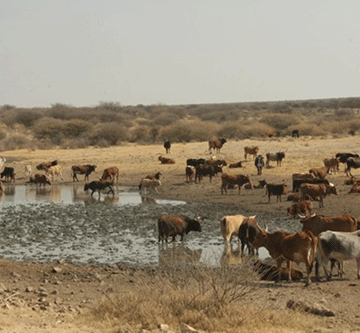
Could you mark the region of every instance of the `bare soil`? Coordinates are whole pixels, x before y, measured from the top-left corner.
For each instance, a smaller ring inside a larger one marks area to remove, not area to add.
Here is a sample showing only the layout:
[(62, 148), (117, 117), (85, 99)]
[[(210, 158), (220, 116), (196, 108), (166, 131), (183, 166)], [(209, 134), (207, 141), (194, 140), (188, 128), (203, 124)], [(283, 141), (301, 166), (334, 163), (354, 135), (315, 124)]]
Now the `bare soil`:
[[(56, 263), (26, 263), (0, 260), (0, 332), (116, 332), (115, 328), (101, 322), (88, 321), (87, 313), (109, 292), (120, 293), (136, 286), (138, 282), (132, 269), (115, 265), (72, 265), (63, 261)], [(185, 182), (186, 158), (210, 157), (207, 143), (173, 144), (169, 156), (177, 163), (170, 165), (161, 165), (158, 160), (159, 155), (165, 156), (165, 149), (160, 145), (139, 146), (135, 144), (106, 148), (6, 151), (1, 154), (7, 159), (6, 165), (16, 169), (16, 184), (24, 184), (28, 179), (25, 174), (25, 165), (31, 165), (34, 171), (37, 164), (57, 159), (62, 167), (64, 180), (56, 179), (54, 183), (72, 183), (71, 166), (77, 164), (97, 164), (97, 171), (90, 176), (90, 180), (99, 179), (104, 168), (115, 165), (120, 169), (119, 185), (136, 187), (145, 175), (159, 171), (163, 174), (160, 194), (152, 194), (157, 198), (175, 199), (202, 205), (222, 204), (223, 215), (236, 211), (240, 214), (260, 216), (259, 223), (266, 223), (264, 216), (275, 216), (279, 224), (270, 224), (270, 232), (276, 229), (301, 230), (299, 220), (286, 217), (286, 209), (292, 204), (284, 198), (279, 203), (274, 196), (269, 204), (264, 190), (247, 190), (242, 188), (240, 196), (237, 190), (232, 190), (226, 195), (220, 194), (220, 175), (216, 176), (210, 183), (207, 177), (199, 184)], [(212, 154), (231, 163), (243, 161), (244, 168), (223, 170), (232, 174), (249, 174), (254, 184), (261, 179), (275, 183), (286, 183), (291, 193), (291, 175), (295, 172), (308, 172), (309, 168), (322, 166), (324, 158), (332, 157), (338, 152), (359, 152), (359, 136), (341, 138), (288, 138), (261, 140), (229, 141), (225, 144), (220, 153)], [(305, 330), (313, 332), (351, 332), (360, 331), (359, 297), (360, 283), (357, 279), (355, 260), (345, 264), (346, 278), (335, 277), (331, 282), (314, 282), (306, 289), (303, 282), (285, 283), (262, 282), (257, 293), (250, 299), (252, 306), (286, 313), (286, 303), (291, 299), (328, 308), (335, 313), (335, 317), (326, 317), (316, 320), (316, 326)], [(360, 217), (359, 194), (349, 194), (350, 186), (343, 183), (347, 178), (342, 164), (339, 172), (328, 176), (329, 181), (335, 184), (339, 192), (339, 196), (330, 196), (324, 199), (325, 208), (319, 208), (318, 203), (314, 203), (314, 210), (317, 214), (338, 215), (345, 213)], [(260, 148), (259, 153), (264, 155), (268, 152), (285, 151), (285, 158), (280, 166), (276, 166), (273, 161), (270, 168), (265, 168), (261, 176), (257, 176), (252, 157), (244, 161), (244, 146), (256, 146)], [(305, 331), (300, 328), (284, 327), (276, 331)], [(307, 313), (303, 320), (315, 316)], [(355, 176), (360, 174), (359, 170), (353, 170)]]

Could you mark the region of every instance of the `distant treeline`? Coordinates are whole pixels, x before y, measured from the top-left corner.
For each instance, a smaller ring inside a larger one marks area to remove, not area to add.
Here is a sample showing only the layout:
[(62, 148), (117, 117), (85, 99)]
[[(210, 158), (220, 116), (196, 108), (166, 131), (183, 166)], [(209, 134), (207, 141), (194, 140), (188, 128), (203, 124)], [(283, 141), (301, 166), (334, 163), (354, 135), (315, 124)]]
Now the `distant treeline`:
[(229, 139), (262, 138), (269, 131), (274, 131), (279, 136), (289, 136), (295, 128), (300, 131), (300, 135), (313, 136), (338, 135), (355, 135), (360, 129), (360, 98), (351, 98), (268, 102), (177, 105), (170, 106), (161, 104), (151, 105), (123, 106), (119, 103), (103, 102), (94, 107), (76, 107), (57, 103), (48, 108), (19, 108), (9, 105), (0, 106), (0, 150), (27, 148), (37, 148), (44, 149), (56, 146), (67, 148), (120, 145), (126, 142), (136, 142), (140, 144), (160, 143), (167, 139), (176, 142), (207, 141), (216, 137), (222, 137)]

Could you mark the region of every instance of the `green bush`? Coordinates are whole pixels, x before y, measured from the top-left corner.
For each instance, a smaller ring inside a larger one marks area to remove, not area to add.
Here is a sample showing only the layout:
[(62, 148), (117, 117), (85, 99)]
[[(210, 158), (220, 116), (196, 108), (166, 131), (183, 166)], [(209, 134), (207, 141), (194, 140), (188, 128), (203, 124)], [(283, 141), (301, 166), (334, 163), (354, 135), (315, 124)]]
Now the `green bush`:
[(92, 145), (115, 145), (123, 141), (127, 141), (129, 137), (129, 132), (127, 128), (120, 125), (116, 123), (100, 123), (95, 126), (91, 131), (85, 134), (89, 139), (89, 144)]

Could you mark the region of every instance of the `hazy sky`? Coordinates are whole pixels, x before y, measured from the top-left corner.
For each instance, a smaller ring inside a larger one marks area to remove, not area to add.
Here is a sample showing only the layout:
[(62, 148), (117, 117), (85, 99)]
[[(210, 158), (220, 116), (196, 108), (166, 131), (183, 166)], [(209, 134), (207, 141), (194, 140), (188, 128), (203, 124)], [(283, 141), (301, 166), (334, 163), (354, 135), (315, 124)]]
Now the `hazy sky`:
[(360, 62), (360, 1), (316, 0), (291, 1), (287, 0), (183, 0), (179, 1), (151, 0), (46, 0), (0, 0), (0, 105), (10, 104), (19, 107), (49, 107), (53, 104), (59, 103), (77, 106), (93, 106), (103, 102), (118, 102), (122, 105), (225, 103), (235, 102), (308, 99), (359, 96)]

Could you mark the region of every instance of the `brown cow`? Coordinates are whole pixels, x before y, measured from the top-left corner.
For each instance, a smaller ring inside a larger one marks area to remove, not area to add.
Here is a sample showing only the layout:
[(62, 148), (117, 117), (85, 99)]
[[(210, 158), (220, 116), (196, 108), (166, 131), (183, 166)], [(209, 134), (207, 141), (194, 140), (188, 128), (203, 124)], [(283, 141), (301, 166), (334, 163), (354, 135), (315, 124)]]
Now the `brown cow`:
[(201, 226), (199, 222), (201, 219), (200, 217), (196, 217), (192, 219), (182, 215), (162, 215), (158, 220), (158, 232), (159, 234), (158, 241), (168, 242), (168, 237), (172, 237), (172, 241), (174, 242), (177, 235), (181, 235), (181, 242), (184, 238), (184, 235), (189, 233), (191, 231), (196, 231), (201, 232)]
[(100, 180), (105, 180), (109, 179), (113, 181), (115, 181), (115, 176), (116, 178), (116, 182), (118, 182), (119, 176), (119, 170), (116, 166), (112, 166), (112, 167), (107, 168), (104, 170)]
[(51, 167), (52, 166), (54, 166), (58, 164), (58, 161), (56, 160), (54, 160), (50, 162), (45, 162), (41, 163), (38, 165), (36, 167), (37, 170), (45, 170), (45, 171)]
[(229, 168), (239, 168), (243, 167), (242, 162), (240, 161), (236, 163), (229, 164)]
[(245, 159), (247, 159), (247, 155), (253, 155), (253, 159), (256, 158), (259, 150), (259, 147), (255, 146), (251, 147), (247, 146), (245, 147), (244, 148), (244, 155)]
[(337, 170), (338, 172), (339, 170), (339, 159), (335, 157), (328, 159), (324, 159), (324, 166), (329, 168), (329, 174), (332, 170), (335, 174)]
[(210, 140), (209, 143), (209, 151), (213, 150), (211, 149), (218, 151), (216, 152), (220, 152), (220, 150), (225, 143), (227, 142), (225, 138), (217, 138), (219, 139)]
[(158, 159), (161, 163), (162, 164), (175, 164), (175, 160), (170, 158), (162, 157), (164, 156), (159, 156)]
[(309, 170), (309, 174), (310, 173), (314, 175), (314, 178), (324, 179), (330, 171), (330, 167), (328, 167), (324, 166), (324, 167), (317, 168), (313, 168)]
[(224, 190), (226, 195), (227, 193), (227, 186), (230, 185), (238, 185), (238, 190), (240, 195), (241, 186), (244, 184), (249, 183), (251, 184), (251, 181), (249, 176), (247, 175), (235, 175), (223, 174), (221, 178), (222, 179), (221, 190), (221, 194), (223, 194)]
[(79, 181), (77, 177), (77, 174), (84, 174), (85, 176), (84, 181), (89, 180), (89, 175), (96, 169), (96, 165), (92, 165), (89, 164), (85, 165), (73, 165), (71, 169), (73, 174), (73, 181)]
[(310, 216), (311, 215), (313, 206), (311, 201), (309, 200), (303, 200), (305, 201), (298, 202), (291, 205), (287, 210), (287, 214), (288, 216), (290, 215), (296, 217), (300, 215), (306, 215), (306, 214), (308, 211)]
[(37, 184), (43, 185), (45, 187), (46, 184), (51, 185), (50, 181), (49, 180), (45, 175), (41, 174), (36, 174), (32, 177), (30, 177), (30, 183), (35, 183), (37, 187), (39, 185)]
[(308, 196), (313, 200), (319, 201), (319, 208), (324, 207), (323, 200), (327, 195), (333, 194), (337, 195), (338, 193), (336, 187), (332, 184), (329, 185), (325, 184), (312, 184), (304, 183), (300, 185), (300, 196), (302, 200), (305, 200), (307, 195)]
[(277, 135), (278, 134), (274, 131), (270, 130), (266, 132), (265, 135), (270, 138), (272, 137), (276, 137)]
[(317, 237), (321, 232), (329, 230), (336, 231), (351, 232), (357, 230), (357, 220), (352, 216), (348, 214), (338, 215), (340, 216), (333, 216), (317, 215), (313, 214), (315, 215), (304, 217), (306, 216), (299, 216), (303, 218), (300, 222), (303, 224), (302, 230), (310, 230)]
[[(270, 281), (281, 281), (283, 280), (288, 281), (289, 277), (288, 271), (284, 267), (280, 267), (280, 272), (277, 266), (265, 263), (259, 260), (257, 260), (254, 264), (254, 268), (256, 272), (260, 275), (261, 280)], [(300, 281), (303, 277), (303, 273), (300, 271), (292, 267), (291, 272), (291, 281)], [(279, 277), (280, 274), (280, 279)]]
[(349, 192), (350, 193), (360, 193), (360, 184), (357, 183), (353, 185)]
[(266, 186), (266, 193), (268, 196), (268, 202), (270, 202), (270, 199), (271, 195), (276, 195), (277, 197), (277, 202), (280, 200), (281, 203), (281, 195), (286, 195), (287, 193), (287, 185), (285, 184), (269, 184), (269, 182)]
[[(287, 261), (288, 275), (288, 281), (292, 281), (291, 273), (292, 269), (292, 261), (297, 263), (304, 262), (306, 267), (307, 278), (305, 284), (306, 286), (310, 284), (310, 274), (312, 265), (315, 258), (315, 255), (318, 243), (317, 237), (314, 236), (311, 231), (306, 230), (297, 232), (292, 234), (285, 231), (277, 231), (273, 233), (268, 233), (266, 229), (256, 235), (254, 242), (252, 244), (255, 248), (264, 247), (268, 250), (270, 255), (276, 262), (279, 270), (283, 261)], [(277, 280), (281, 279), (279, 273)]]

